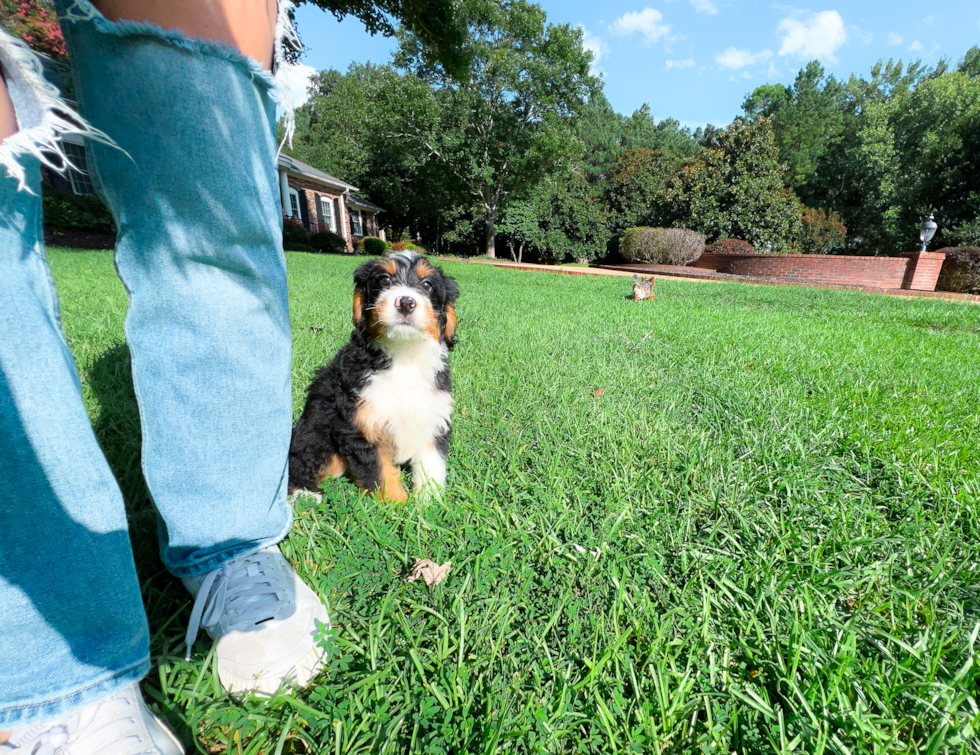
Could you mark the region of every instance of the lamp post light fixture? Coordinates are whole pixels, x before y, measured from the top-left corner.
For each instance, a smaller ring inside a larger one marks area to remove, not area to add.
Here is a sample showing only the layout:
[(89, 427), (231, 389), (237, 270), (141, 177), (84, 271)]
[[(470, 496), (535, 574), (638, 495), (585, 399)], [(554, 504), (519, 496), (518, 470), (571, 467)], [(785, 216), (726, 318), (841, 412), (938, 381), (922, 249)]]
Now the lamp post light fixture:
[(934, 220), (934, 216), (931, 212), (927, 219), (921, 225), (919, 234), (922, 245), (920, 252), (926, 252), (929, 243), (934, 236), (938, 228), (938, 226)]

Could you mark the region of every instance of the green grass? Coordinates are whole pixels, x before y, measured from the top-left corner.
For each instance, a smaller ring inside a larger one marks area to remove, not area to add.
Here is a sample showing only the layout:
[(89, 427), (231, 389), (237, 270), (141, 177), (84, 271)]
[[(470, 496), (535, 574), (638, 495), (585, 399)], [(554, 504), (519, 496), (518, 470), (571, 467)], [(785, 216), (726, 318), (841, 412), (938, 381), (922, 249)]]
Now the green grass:
[[(980, 608), (980, 414), (980, 307), (935, 300), (911, 300), (831, 290), (661, 280), (655, 302), (628, 302), (629, 280), (549, 275), (446, 262), (461, 286), (459, 345), (453, 356), (456, 409), (446, 501), (436, 505), (382, 505), (343, 482), (328, 486), (322, 504), (303, 499), (284, 551), (327, 602), (337, 627), (328, 637), (329, 667), (310, 688), (294, 696), (240, 701), (221, 695), (205, 641), (188, 664), (182, 660), (189, 596), (160, 566), (138, 462), (138, 419), (121, 332), (126, 300), (107, 253), (51, 252), (67, 333), (78, 359), (94, 425), (127, 495), (157, 666), (143, 688), (186, 740), (209, 752), (258, 753), (850, 753), (977, 752)], [(296, 412), (311, 372), (348, 338), (352, 259), (293, 254), (289, 256)], [(449, 579), (433, 590), (402, 579), (416, 556), (453, 563)]]

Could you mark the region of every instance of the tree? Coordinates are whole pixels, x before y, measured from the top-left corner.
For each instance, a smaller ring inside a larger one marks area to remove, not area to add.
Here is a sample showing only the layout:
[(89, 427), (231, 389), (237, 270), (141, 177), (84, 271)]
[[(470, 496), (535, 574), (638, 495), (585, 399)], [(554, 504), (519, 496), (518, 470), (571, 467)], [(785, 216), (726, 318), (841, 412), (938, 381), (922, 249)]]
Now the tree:
[(536, 252), (539, 260), (546, 263), (560, 263), (568, 258), (593, 260), (605, 251), (606, 235), (605, 214), (596, 198), (592, 195), (582, 167), (575, 165), (567, 172), (547, 177), (525, 197), (512, 202), (507, 207), (501, 219), (499, 230), (506, 242), (512, 259), (521, 262), (525, 248)]
[(429, 60), (421, 39), (409, 29), (400, 33), (395, 63), (431, 86), (432, 92), (421, 109), (416, 103), (400, 102), (400, 109), (421, 115), (423, 121), (439, 120), (435, 129), (410, 117), (399, 118), (398, 127), (387, 135), (393, 141), (420, 144), (466, 187), (482, 209), (487, 256), (496, 257), (496, 222), (508, 202), (531, 189), (581, 148), (570, 124), (599, 82), (588, 72), (592, 56), (582, 48), (582, 32), (567, 25), (548, 25), (542, 8), (526, 1), (471, 0), (467, 4), (468, 35), (464, 51), (469, 64), (464, 74), (455, 77), (443, 64)]
[(582, 143), (582, 152), (581, 161), (586, 179), (599, 195), (603, 192), (610, 174), (622, 152), (622, 117), (614, 111), (601, 89), (597, 89), (580, 111), (576, 124), (576, 134)]
[(682, 160), (677, 154), (665, 149), (639, 148), (623, 152), (610, 177), (609, 202), (611, 213), (609, 224), (614, 248), (624, 229), (639, 226), (664, 227), (672, 225), (676, 215), (670, 189), (679, 171)]
[(752, 121), (764, 116), (770, 118), (779, 149), (780, 159), (789, 167), (788, 183), (794, 190), (804, 185), (816, 171), (819, 160), (841, 138), (844, 126), (844, 114), (840, 101), (843, 95), (843, 87), (833, 76), (827, 77), (819, 62), (813, 61), (800, 71), (792, 87), (768, 84), (759, 87), (746, 97), (743, 106), (747, 120)]
[(762, 115), (754, 122), (737, 120), (717, 136), (711, 145), (687, 162), (667, 193), (667, 200), (673, 206), (674, 224), (702, 232), (712, 241), (721, 238), (739, 238), (760, 247), (770, 243), (774, 252), (792, 251), (801, 233), (801, 208), (796, 196), (785, 186), (783, 176), (785, 170), (779, 161), (775, 138), (768, 118)]
[(698, 146), (688, 129), (682, 128), (679, 122), (671, 118), (656, 123), (648, 104), (644, 104), (623, 121), (621, 143), (623, 150), (642, 149), (666, 149), (683, 156), (691, 156), (697, 152)]
[[(461, 72), (465, 70), (467, 62), (464, 44), (466, 37), (465, 17), (460, 12), (456, 0), (297, 0), (298, 5), (309, 3), (333, 13), (339, 20), (350, 14), (361, 20), (369, 34), (380, 33), (384, 36), (395, 36), (396, 28), (399, 23), (419, 40), (427, 59), (440, 62), (449, 72)], [(301, 50), (295, 50), (294, 54), (297, 58)]]

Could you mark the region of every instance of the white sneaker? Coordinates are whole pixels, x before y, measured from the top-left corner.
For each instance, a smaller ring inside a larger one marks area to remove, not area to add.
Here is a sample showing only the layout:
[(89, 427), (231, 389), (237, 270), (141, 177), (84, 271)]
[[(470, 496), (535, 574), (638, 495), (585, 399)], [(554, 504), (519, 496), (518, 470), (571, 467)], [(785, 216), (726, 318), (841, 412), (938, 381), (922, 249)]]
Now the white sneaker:
[(88, 705), (63, 719), (49, 723), (15, 728), (6, 743), (0, 746), (0, 755), (116, 755), (184, 755), (184, 749), (176, 737), (145, 705), (137, 683), (116, 694)]
[(315, 643), (318, 621), (330, 628), (327, 611), (317, 596), (298, 576), (275, 545), (252, 555), (240, 557), (205, 575), (181, 580), (195, 598), (186, 640), (188, 661), (199, 627), (204, 627), (217, 642), (218, 677), (223, 687), (230, 692), (251, 691), (271, 695), (283, 685), (305, 686), (323, 666), (323, 651)]

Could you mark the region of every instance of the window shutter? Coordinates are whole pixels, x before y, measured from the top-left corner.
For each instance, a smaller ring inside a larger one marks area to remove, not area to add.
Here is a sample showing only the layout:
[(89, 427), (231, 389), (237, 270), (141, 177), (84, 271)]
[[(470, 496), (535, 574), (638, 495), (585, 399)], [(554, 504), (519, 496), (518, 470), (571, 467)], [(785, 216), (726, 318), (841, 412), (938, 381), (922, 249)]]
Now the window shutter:
[(310, 227), (309, 208), (309, 194), (308, 190), (304, 189), (300, 191), (301, 199), (300, 205), (301, 217), (304, 226), (308, 231)]
[(334, 198), (333, 202), (334, 206), (334, 216), (335, 228), (337, 229), (337, 233), (340, 234), (342, 228), (343, 218), (341, 217), (340, 208), (339, 198)]

